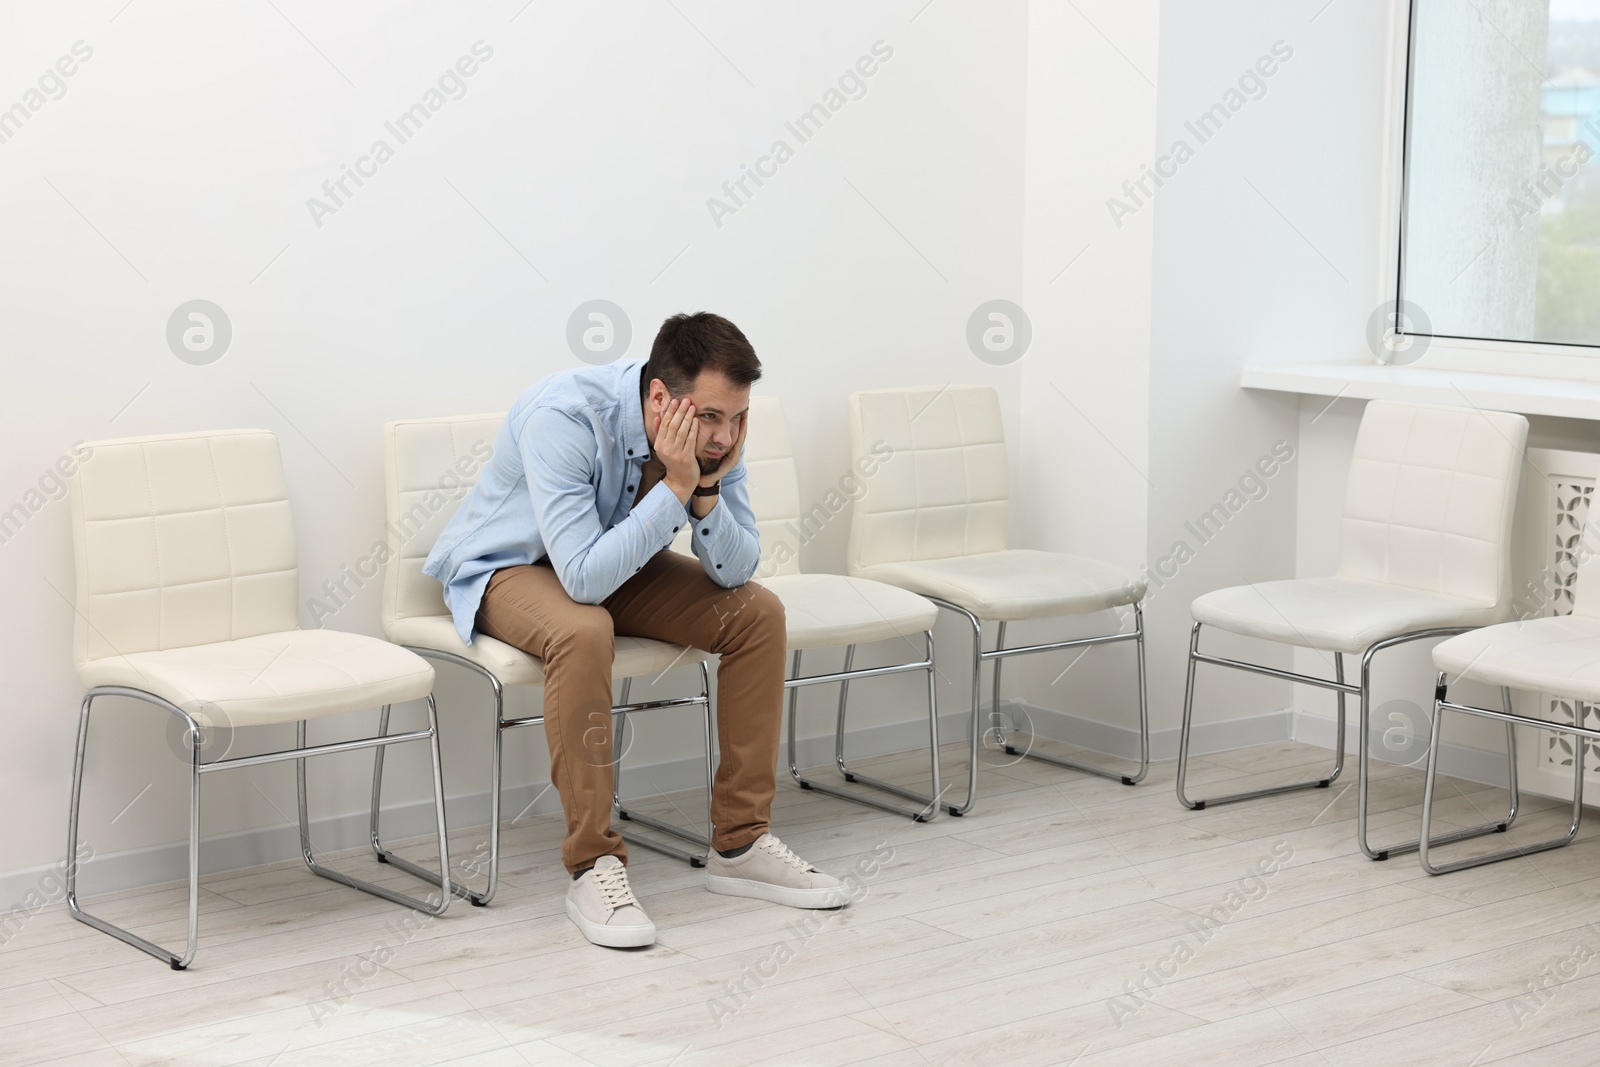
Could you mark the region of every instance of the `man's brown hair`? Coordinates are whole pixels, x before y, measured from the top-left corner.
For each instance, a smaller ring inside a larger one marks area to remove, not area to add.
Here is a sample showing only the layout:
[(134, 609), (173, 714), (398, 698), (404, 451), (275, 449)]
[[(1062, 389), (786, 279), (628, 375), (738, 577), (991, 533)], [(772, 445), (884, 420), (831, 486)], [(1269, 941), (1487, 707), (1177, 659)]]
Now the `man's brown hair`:
[(698, 312), (693, 314), (678, 313), (665, 320), (657, 333), (642, 378), (642, 389), (646, 390), (653, 379), (659, 378), (672, 396), (683, 396), (692, 390), (702, 370), (714, 370), (725, 376), (736, 386), (750, 386), (762, 376), (761, 364), (745, 335), (728, 319), (710, 312)]

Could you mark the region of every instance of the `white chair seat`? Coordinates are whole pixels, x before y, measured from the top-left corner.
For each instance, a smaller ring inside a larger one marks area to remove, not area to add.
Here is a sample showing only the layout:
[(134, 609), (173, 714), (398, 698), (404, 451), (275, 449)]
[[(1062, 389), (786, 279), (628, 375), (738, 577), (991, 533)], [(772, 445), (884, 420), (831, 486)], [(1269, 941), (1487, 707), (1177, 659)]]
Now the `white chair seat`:
[(1600, 702), (1600, 619), (1571, 615), (1505, 623), (1460, 634), (1436, 646), (1432, 655), (1437, 669), (1446, 672), (1452, 685), (1462, 679), (1498, 686), (1544, 692), (1584, 701)]
[[(468, 660), (489, 671), (504, 685), (543, 685), (545, 681), (542, 659), (479, 632), (470, 646), (462, 644), (448, 614), (391, 620), (386, 630), (388, 640), (397, 644), (449, 653)], [(711, 659), (711, 654), (699, 649), (642, 637), (617, 635), (612, 676), (617, 679), (656, 674), (669, 668), (691, 665)]]
[(1033, 549), (1010, 549), (930, 560), (887, 563), (860, 568), (856, 574), (959, 605), (984, 620), (1005, 621), (1082, 614), (1140, 602), (1145, 592), (1145, 581), (1131, 571), (1096, 560)]
[(362, 635), (332, 630), (294, 630), (214, 643), (89, 660), (78, 669), (84, 687), (123, 686), (154, 694), (189, 712), (201, 725), (243, 726), (281, 723), (332, 715), (427, 697), (433, 688), (434, 670), (425, 660), (390, 643)]
[(833, 647), (921, 635), (935, 625), (938, 609), (933, 603), (916, 594), (894, 586), (878, 582), (832, 574), (778, 574), (759, 581), (784, 603), (787, 626), (787, 645), (791, 650)]
[(1508, 611), (1502, 606), (1387, 584), (1347, 578), (1327, 577), (1283, 580), (1220, 589), (1197, 598), (1192, 605), (1193, 618), (1204, 625), (1299, 647), (1358, 654), (1380, 640), (1432, 628), (1486, 626), (1503, 621)]

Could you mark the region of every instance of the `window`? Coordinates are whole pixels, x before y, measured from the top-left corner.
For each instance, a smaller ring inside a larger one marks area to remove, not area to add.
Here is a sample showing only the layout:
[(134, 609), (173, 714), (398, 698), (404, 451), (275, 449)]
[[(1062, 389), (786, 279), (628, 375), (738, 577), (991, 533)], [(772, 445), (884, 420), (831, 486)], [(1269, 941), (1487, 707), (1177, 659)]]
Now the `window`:
[(1399, 279), (1403, 331), (1427, 336), (1600, 347), (1600, 0), (1412, 0), (1406, 106), (1404, 190)]

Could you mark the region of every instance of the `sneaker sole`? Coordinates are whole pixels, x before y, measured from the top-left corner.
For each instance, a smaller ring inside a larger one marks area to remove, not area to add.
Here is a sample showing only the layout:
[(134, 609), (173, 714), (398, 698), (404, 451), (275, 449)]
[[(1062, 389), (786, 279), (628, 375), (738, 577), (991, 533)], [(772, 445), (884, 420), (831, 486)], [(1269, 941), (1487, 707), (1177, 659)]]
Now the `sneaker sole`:
[(654, 925), (643, 927), (623, 927), (615, 928), (595, 923), (585, 917), (573, 901), (568, 900), (566, 906), (568, 916), (591, 943), (604, 947), (622, 948), (643, 947), (654, 944), (656, 932)]
[(713, 875), (707, 875), (706, 886), (711, 893), (757, 899), (795, 908), (817, 910), (841, 907), (848, 903), (848, 893), (844, 887), (807, 889), (779, 886), (743, 878)]

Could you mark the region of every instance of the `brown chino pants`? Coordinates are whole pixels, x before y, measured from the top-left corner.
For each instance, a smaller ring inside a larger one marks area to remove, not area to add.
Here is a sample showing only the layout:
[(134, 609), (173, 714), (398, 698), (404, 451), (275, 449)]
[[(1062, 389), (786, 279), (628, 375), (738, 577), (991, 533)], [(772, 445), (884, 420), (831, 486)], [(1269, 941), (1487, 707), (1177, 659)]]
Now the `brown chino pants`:
[(728, 850), (753, 841), (768, 829), (781, 725), (786, 631), (782, 601), (755, 580), (729, 590), (712, 581), (695, 558), (664, 548), (599, 605), (579, 604), (570, 598), (548, 562), (502, 569), (492, 575), (476, 619), (477, 630), (542, 658), (545, 672), (544, 721), (551, 762), (551, 777), (564, 806), (567, 830), (561, 855), (570, 874), (588, 867), (605, 854), (627, 861), (626, 844), (611, 825), (613, 775), (611, 706), (614, 634), (641, 636), (699, 648), (720, 655), (716, 708), (720, 763), (713, 783), (713, 848)]

